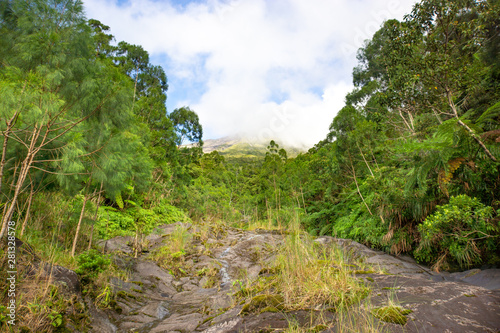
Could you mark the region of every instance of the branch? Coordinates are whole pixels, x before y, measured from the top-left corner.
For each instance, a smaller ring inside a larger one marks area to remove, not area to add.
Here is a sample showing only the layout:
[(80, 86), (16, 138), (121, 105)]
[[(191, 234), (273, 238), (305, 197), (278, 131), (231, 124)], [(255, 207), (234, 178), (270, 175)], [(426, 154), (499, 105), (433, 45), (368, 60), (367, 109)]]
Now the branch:
[(451, 91), (447, 88), (446, 87), (448, 101), (450, 106), (459, 125), (460, 125), (468, 131), (472, 137), (482, 148), (485, 152), (486, 154), (492, 161), (497, 162), (497, 160), (492, 154), (481, 140), (474, 132), (471, 128), (464, 123), (458, 116), (458, 113), (455, 105), (452, 99)]
[(75, 122), (71, 124), (60, 127), (55, 129), (51, 129), (50, 131), (55, 131), (65, 128), (63, 127), (68, 127), (61, 133), (57, 135), (40, 146), (40, 148), (44, 146), (57, 139), (65, 134), (77, 125), (82, 122), (90, 118), (97, 110), (101, 108), (104, 103), (111, 94), (108, 94), (95, 109), (91, 111), (88, 115)]
[(71, 175), (89, 175), (92, 173), (66, 173), (54, 172), (43, 169), (38, 167), (32, 166), (29, 167), (32, 168), (37, 169), (39, 170), (50, 174), (61, 175), (66, 175), (64, 176)]

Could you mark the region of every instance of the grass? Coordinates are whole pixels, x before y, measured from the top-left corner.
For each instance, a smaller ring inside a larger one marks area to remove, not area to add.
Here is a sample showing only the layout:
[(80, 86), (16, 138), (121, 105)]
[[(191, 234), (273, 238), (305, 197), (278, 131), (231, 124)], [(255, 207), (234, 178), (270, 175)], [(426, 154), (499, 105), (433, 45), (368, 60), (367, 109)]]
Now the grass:
[[(299, 310), (311, 311), (311, 323), (299, 325), (293, 316), (288, 319), (289, 327), (283, 332), (296, 333), (309, 333), (322, 331), (329, 327), (335, 327), (336, 332), (365, 333), (386, 332), (384, 321), (403, 324), (409, 311), (399, 307), (391, 298), (386, 307), (374, 308), (369, 297), (370, 289), (356, 277), (356, 267), (373, 274), (374, 269), (357, 262), (355, 266), (342, 250), (336, 247), (326, 247), (315, 242), (313, 238), (302, 230), (297, 218), (289, 223), (287, 230), (283, 230), (285, 241), (277, 250), (277, 256), (273, 263), (262, 270), (263, 274), (254, 280), (241, 282), (234, 286), (240, 289), (235, 293), (235, 304), (244, 304), (240, 315), (256, 314), (266, 312), (279, 312), (288, 317), (287, 313)], [(335, 319), (328, 320), (322, 317), (326, 312), (335, 313)]]
[(286, 309), (307, 309), (321, 304), (327, 307), (343, 307), (356, 302), (366, 296), (368, 289), (353, 277), (349, 269), (345, 267), (343, 258), (340, 252), (335, 249), (329, 249), (317, 244), (307, 235), (292, 232), (285, 241), (285, 245), (281, 249), (276, 263), (278, 273), (276, 286), (280, 294), (284, 296)]
[(219, 274), (220, 270), (219, 268), (212, 265), (211, 266), (202, 268), (202, 269), (197, 271), (195, 275), (202, 277), (207, 277), (205, 283), (200, 287), (205, 288), (211, 288), (216, 286), (219, 282)]
[(406, 316), (413, 311), (402, 308), (398, 306), (390, 305), (388, 306), (375, 308), (371, 311), (374, 316), (379, 319), (385, 322), (398, 324), (404, 326), (408, 320)]
[[(68, 323), (80, 330), (89, 325), (89, 319), (83, 303), (77, 296), (67, 292), (63, 289), (52, 284), (40, 270), (36, 275), (27, 277), (22, 274), (17, 274), (16, 287), (16, 326), (7, 326), (6, 321), (11, 319), (3, 317), (4, 310), (3, 306), (0, 306), (0, 331), (5, 332), (39, 332), (52, 332), (56, 331)], [(1, 249), (0, 254), (0, 304), (7, 304), (10, 299), (7, 293), (8, 288), (6, 284), (7, 260), (7, 253)], [(23, 255), (19, 254), (17, 258), (17, 270), (21, 273), (30, 262), (25, 260)]]
[[(273, 273), (261, 276), (255, 280), (249, 282), (235, 294), (239, 297), (245, 299), (247, 304), (255, 304), (256, 297), (262, 295), (282, 299), (278, 307), (286, 311), (321, 308), (337, 310), (358, 302), (368, 294), (368, 288), (354, 277), (345, 261), (342, 252), (335, 248), (328, 248), (314, 242), (313, 238), (302, 231), (297, 223), (292, 221), (288, 229), (283, 245), (279, 247), (276, 259), (272, 265), (263, 270)], [(250, 307), (260, 310), (261, 307), (252, 306)], [(277, 308), (276, 304), (272, 305)]]
[(237, 227), (244, 230), (253, 231), (258, 229), (271, 230), (283, 230), (282, 226), (278, 224), (273, 223), (273, 221), (268, 219), (264, 220), (250, 219), (248, 223), (242, 224), (237, 224), (236, 227)]
[(188, 246), (190, 243), (192, 238), (192, 234), (188, 232), (188, 228), (183, 225), (177, 225), (172, 234), (169, 235), (165, 245), (154, 251), (148, 258), (157, 262), (161, 267), (169, 270), (174, 275), (178, 277), (187, 275), (187, 271), (184, 266), (185, 262), (185, 256), (188, 250)]
[[(399, 304), (399, 302), (392, 291), (388, 296), (388, 300), (384, 306), (374, 307), (370, 311), (373, 316), (384, 322), (402, 325), (403, 326), (405, 325), (408, 319), (406, 316), (412, 312), (412, 310), (402, 308)], [(400, 288), (387, 288), (390, 290), (396, 290)], [(383, 288), (384, 291), (388, 289)]]

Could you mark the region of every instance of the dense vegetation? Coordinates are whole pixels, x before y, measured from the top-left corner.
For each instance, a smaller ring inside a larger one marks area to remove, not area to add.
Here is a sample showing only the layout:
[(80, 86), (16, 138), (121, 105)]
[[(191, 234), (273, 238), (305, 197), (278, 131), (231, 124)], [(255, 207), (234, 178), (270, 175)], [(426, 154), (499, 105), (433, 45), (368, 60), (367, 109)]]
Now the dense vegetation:
[(498, 263), (500, 158), (500, 40), (499, 31), (500, 3), (496, 1), (429, 1), (420, 2), (403, 21), (389, 20), (358, 52), (359, 65), (352, 71), (355, 89), (346, 96), (346, 103), (333, 120), (327, 138), (306, 153), (291, 159), (272, 141), (262, 165), (247, 165), (230, 158), (224, 159), (216, 152), (203, 156), (191, 199), (201, 198), (195, 205), (188, 205), (203, 215), (210, 214), (234, 221), (230, 206), (255, 220), (265, 219), (274, 224), (286, 223), (297, 210), (302, 216), (302, 222), (311, 233), (349, 238), (394, 253), (411, 253), (422, 263), (434, 264), (435, 268), (462, 269), (476, 265)]
[[(72, 257), (92, 248), (96, 238), (105, 239), (120, 235), (135, 236), (136, 255), (140, 250), (142, 237), (159, 224), (185, 220), (223, 221), (247, 228), (252, 225), (283, 226), (298, 217), (309, 233), (349, 238), (394, 253), (411, 253), (421, 262), (434, 264), (437, 269), (499, 263), (500, 210), (500, 1), (468, 1), (422, 0), (403, 21), (388, 20), (358, 53), (359, 64), (353, 71), (354, 90), (346, 96), (345, 105), (331, 122), (329, 135), (308, 152), (292, 158), (272, 140), (264, 157), (250, 160), (217, 153), (202, 154), (202, 127), (195, 112), (188, 107), (166, 112), (167, 77), (163, 69), (150, 63), (148, 54), (141, 46), (115, 42), (106, 24), (84, 18), (82, 3), (76, 0), (0, 0), (0, 127), (1, 139), (0, 182), (1, 236), (5, 235), (8, 220), (17, 222), (17, 237), (35, 246), (44, 258), (76, 269), (94, 252), (90, 251), (77, 261)], [(180, 147), (184, 141), (200, 143), (195, 147)]]

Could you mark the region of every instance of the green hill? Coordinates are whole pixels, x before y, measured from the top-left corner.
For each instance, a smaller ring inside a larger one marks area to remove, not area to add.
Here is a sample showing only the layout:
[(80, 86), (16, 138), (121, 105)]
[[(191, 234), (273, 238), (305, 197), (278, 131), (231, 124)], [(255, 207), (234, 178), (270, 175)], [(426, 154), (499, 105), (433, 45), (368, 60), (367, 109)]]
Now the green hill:
[[(226, 158), (234, 158), (257, 159), (263, 158), (266, 154), (269, 142), (252, 142), (240, 137), (231, 136), (218, 139), (209, 139), (204, 141), (203, 152), (205, 153), (209, 153), (213, 151), (217, 151)], [(277, 140), (274, 140), (279, 144), (280, 148), (284, 148), (287, 151), (288, 157), (294, 157), (303, 152), (307, 152), (307, 148), (302, 148), (289, 146), (282, 144)]]

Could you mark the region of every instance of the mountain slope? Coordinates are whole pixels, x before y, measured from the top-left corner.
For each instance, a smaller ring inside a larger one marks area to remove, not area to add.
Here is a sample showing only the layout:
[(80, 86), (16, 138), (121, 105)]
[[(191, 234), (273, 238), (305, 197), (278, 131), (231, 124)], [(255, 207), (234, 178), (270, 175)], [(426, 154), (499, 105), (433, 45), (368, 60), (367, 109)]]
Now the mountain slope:
[[(213, 151), (217, 151), (223, 156), (231, 158), (262, 158), (265, 156), (269, 142), (257, 142), (249, 140), (239, 136), (229, 136), (217, 139), (208, 139), (204, 141), (203, 152), (205, 153), (209, 153)], [(285, 149), (287, 151), (288, 157), (293, 157), (308, 150), (304, 147), (291, 147), (276, 140), (280, 147)]]

